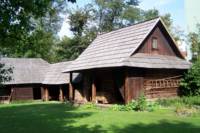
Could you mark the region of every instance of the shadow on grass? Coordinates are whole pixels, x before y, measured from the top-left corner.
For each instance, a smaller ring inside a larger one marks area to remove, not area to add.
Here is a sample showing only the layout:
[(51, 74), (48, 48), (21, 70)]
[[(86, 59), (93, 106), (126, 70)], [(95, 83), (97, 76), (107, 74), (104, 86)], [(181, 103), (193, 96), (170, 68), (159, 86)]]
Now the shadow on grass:
[(41, 132), (48, 133), (62, 133), (66, 132), (70, 133), (83, 132), (87, 133), (92, 132), (97, 132), (97, 133), (102, 131), (99, 126), (97, 126), (91, 129), (86, 127), (88, 125), (84, 125), (77, 127), (72, 126), (72, 124), (77, 123), (79, 119), (91, 116), (94, 112), (86, 112), (74, 111), (78, 109), (77, 108), (64, 104), (31, 104), (33, 105), (12, 106), (11, 106), (0, 108), (0, 133), (43, 133)]
[(199, 126), (195, 126), (189, 123), (185, 122), (180, 122), (174, 123), (166, 121), (168, 120), (163, 120), (158, 123), (146, 124), (142, 123), (132, 124), (128, 125), (123, 128), (120, 128), (114, 125), (112, 126), (113, 128), (113, 132), (116, 133), (198, 133), (200, 132), (200, 128)]
[(92, 124), (96, 126), (92, 126), (90, 121), (83, 124), (79, 124), (79, 120), (89, 117), (95, 117), (95, 111), (87, 111), (81, 110), (81, 111), (76, 108), (69, 105), (63, 104), (31, 104), (33, 105), (12, 106), (0, 108), (0, 133), (105, 133), (109, 132), (118, 133), (158, 133), (163, 132), (161, 133), (175, 132), (188, 133), (193, 132), (191, 133), (196, 133), (200, 131), (200, 127), (197, 127), (186, 122), (169, 122), (166, 120), (160, 121), (159, 123), (151, 124), (138, 123), (134, 124), (128, 124), (124, 127), (110, 123), (111, 124), (106, 126), (103, 124)]

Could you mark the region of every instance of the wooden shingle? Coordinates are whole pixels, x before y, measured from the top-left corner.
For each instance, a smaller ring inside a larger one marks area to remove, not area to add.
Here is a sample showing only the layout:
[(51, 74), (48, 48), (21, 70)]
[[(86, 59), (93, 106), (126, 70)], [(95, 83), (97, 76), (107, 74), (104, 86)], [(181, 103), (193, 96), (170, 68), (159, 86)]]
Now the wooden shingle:
[[(168, 60), (162, 60), (165, 59), (160, 57), (160, 58), (156, 60), (155, 59), (134, 57), (136, 58), (130, 58), (133, 54), (145, 40), (151, 32), (157, 25), (159, 23), (163, 24), (160, 18), (156, 18), (156, 19), (151, 20), (140, 23), (127, 27), (113, 31), (98, 36), (72, 64), (67, 68), (66, 68), (64, 72), (74, 71), (78, 71), (97, 68), (116, 67), (126, 66), (135, 67), (142, 67), (143, 65), (147, 65), (148, 67), (157, 68), (161, 68), (165, 67), (169, 68), (186, 69), (190, 67), (190, 63), (189, 63), (183, 59), (177, 59), (180, 57), (174, 57), (173, 60), (176, 60), (176, 64), (164, 66), (162, 65), (153, 66), (155, 65), (150, 63), (152, 63), (152, 61), (158, 62), (159, 61), (163, 62), (161, 64), (165, 63), (166, 64), (171, 62)], [(133, 61), (138, 61), (138, 59), (144, 60), (137, 63)], [(185, 64), (182, 68), (180, 64)]]

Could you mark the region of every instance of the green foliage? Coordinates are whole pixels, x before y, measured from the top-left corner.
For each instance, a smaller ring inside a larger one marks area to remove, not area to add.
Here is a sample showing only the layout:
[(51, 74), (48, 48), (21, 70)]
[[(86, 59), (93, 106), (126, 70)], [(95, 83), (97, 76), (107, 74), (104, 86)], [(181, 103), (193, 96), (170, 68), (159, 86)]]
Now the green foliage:
[(0, 90), (2, 86), (2, 83), (7, 82), (11, 80), (11, 76), (10, 75), (12, 72), (12, 68), (6, 67), (5, 64), (0, 63)]
[(200, 95), (200, 59), (196, 61), (191, 68), (192, 69), (189, 69), (187, 73), (185, 75), (181, 82), (181, 91), (183, 95), (189, 96)]
[[(103, 0), (95, 0), (96, 10), (96, 19), (98, 20), (97, 24), (100, 32), (106, 32), (114, 30), (112, 29), (117, 29), (126, 25), (128, 25), (132, 23), (137, 21), (139, 16), (140, 11), (139, 8), (135, 7), (139, 4), (139, 1), (137, 0), (132, 0), (128, 1), (120, 0), (107, 1)], [(130, 12), (131, 10), (131, 14)]]
[(141, 94), (137, 100), (136, 103), (136, 108), (135, 109), (139, 111), (143, 111), (146, 110), (147, 106), (147, 102), (145, 97), (144, 94)]
[(199, 59), (200, 53), (200, 25), (197, 25), (197, 33), (193, 32), (194, 33), (189, 33), (188, 37), (189, 41), (191, 44), (191, 48), (193, 56), (192, 57), (193, 64), (192, 66), (185, 75), (181, 83), (181, 91), (183, 95), (189, 96), (200, 95), (200, 57)]
[(200, 24), (197, 24), (196, 29), (198, 30), (196, 32), (192, 32), (188, 34), (188, 40), (191, 45), (192, 57), (192, 61), (195, 61), (199, 59), (200, 55)]
[[(47, 27), (51, 26), (49, 25), (50, 23), (54, 25), (53, 27), (55, 27), (54, 23), (56, 22), (56, 19), (52, 19), (52, 17), (58, 16), (58, 12), (67, 8), (64, 7), (66, 7), (65, 0), (42, 0), (38, 1), (32, 0), (5, 0), (0, 2), (0, 12), (1, 16), (0, 23), (0, 32), (1, 36), (0, 37), (0, 44), (2, 45), (11, 45), (19, 43), (20, 39), (21, 41), (25, 35), (29, 34), (29, 32), (34, 30), (38, 24), (38, 23), (43, 24), (50, 22)], [(9, 44), (10, 40), (16, 40), (14, 41), (10, 44)]]
[(116, 111), (134, 111), (132, 110), (137, 111), (144, 111), (148, 109), (150, 111), (154, 110), (154, 104), (149, 104), (148, 106), (146, 99), (144, 95), (140, 95), (140, 96), (136, 101), (132, 101), (125, 105), (118, 105), (116, 104), (111, 107), (111, 110)]
[(92, 5), (88, 5), (82, 9), (80, 8), (74, 11), (71, 11), (69, 16), (70, 28), (74, 35), (74, 37), (72, 38), (66, 37), (66, 36), (61, 39), (57, 44), (56, 49), (56, 57), (58, 61), (65, 60), (72, 60), (78, 57), (83, 51), (93, 40), (96, 37), (97, 31), (96, 27), (89, 25), (89, 22), (93, 19), (92, 15), (94, 12), (94, 11), (91, 6)]

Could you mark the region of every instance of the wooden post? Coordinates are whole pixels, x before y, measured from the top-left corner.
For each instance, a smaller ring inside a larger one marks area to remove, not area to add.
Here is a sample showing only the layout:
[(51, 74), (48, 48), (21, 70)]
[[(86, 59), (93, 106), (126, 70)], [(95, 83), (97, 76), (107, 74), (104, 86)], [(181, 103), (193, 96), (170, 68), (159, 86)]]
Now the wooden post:
[(129, 101), (128, 97), (129, 97), (128, 93), (129, 94), (128, 90), (129, 92), (129, 84), (128, 73), (126, 69), (125, 73), (125, 77), (124, 88), (124, 101), (126, 105)]
[(63, 97), (63, 93), (62, 86), (60, 86), (59, 89), (59, 101), (63, 102), (64, 101)]
[(45, 101), (49, 101), (49, 92), (47, 87), (44, 87), (43, 90), (43, 100)]
[(69, 88), (69, 101), (72, 101), (73, 99), (73, 91), (72, 78), (72, 73), (70, 71), (70, 75)]
[(95, 103), (96, 103), (96, 89), (95, 78), (93, 74), (92, 79), (92, 102)]

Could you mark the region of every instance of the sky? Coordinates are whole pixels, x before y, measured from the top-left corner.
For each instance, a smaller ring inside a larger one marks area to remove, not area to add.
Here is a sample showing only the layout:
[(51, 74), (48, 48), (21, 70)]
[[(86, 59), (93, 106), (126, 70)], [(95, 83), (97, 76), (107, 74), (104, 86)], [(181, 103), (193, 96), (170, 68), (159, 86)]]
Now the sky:
[[(154, 9), (158, 9), (162, 16), (163, 15), (167, 13), (170, 13), (173, 21), (174, 26), (178, 27), (186, 32), (188, 32), (188, 28), (186, 19), (186, 15), (184, 4), (184, 0), (140, 0), (140, 5), (139, 7), (146, 10), (156, 8)], [(65, 36), (63, 35), (72, 36), (72, 34), (69, 29), (69, 23), (68, 25), (67, 14), (66, 16), (61, 29), (59, 33), (57, 34), (61, 37)], [(72, 8), (74, 8), (78, 5), (80, 7), (82, 7), (87, 4), (93, 1), (91, 0), (77, 0), (76, 4), (69, 4), (68, 6)], [(192, 1), (196, 1), (194, 0), (189, 0)], [(200, 0), (195, 0), (198, 1)]]
[(187, 26), (187, 30), (190, 31), (197, 31), (196, 26), (197, 23), (200, 23), (200, 15), (199, 10), (200, 0), (185, 0), (185, 5), (184, 3), (185, 7), (186, 18)]

